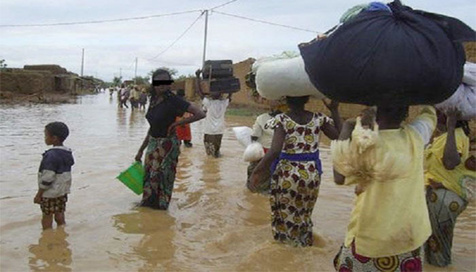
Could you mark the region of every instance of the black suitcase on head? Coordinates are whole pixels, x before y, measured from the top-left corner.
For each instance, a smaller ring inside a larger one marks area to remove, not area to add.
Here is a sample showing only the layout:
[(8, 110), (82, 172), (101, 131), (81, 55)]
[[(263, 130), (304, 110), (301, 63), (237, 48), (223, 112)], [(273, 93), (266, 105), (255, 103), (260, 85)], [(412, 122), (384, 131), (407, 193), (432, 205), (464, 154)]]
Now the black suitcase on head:
[(236, 92), (240, 90), (240, 82), (238, 78), (230, 77), (232, 78), (217, 79), (210, 82), (210, 92), (231, 93), (232, 93)]
[(202, 74), (204, 79), (215, 78), (223, 78), (232, 77), (233, 75), (233, 65), (232, 60), (209, 60), (205, 61), (204, 66), (202, 70)]

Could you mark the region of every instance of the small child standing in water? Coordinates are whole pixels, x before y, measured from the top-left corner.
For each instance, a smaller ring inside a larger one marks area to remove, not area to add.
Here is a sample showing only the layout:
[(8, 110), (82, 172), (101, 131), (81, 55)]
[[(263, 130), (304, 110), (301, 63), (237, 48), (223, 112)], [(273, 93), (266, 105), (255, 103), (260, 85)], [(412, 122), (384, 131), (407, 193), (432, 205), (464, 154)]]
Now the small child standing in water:
[(52, 228), (54, 218), (58, 226), (65, 224), (65, 211), (67, 199), (67, 194), (70, 193), (71, 181), (71, 168), (74, 163), (74, 159), (71, 150), (63, 145), (64, 140), (69, 136), (69, 128), (63, 122), (53, 122), (45, 125), (45, 144), (54, 146), (44, 153), (40, 165), (38, 177), (38, 183), (39, 189), (34, 199), (34, 203), (39, 204), (43, 213), (42, 222), (43, 229), (47, 229)]

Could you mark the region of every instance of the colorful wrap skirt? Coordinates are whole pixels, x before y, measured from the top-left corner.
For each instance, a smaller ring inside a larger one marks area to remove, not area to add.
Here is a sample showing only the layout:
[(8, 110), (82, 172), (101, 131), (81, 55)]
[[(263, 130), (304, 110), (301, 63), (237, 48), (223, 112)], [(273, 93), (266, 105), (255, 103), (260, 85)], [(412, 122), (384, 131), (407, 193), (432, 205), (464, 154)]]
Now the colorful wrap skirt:
[(375, 258), (367, 257), (357, 254), (355, 248), (355, 244), (353, 241), (349, 248), (343, 245), (334, 259), (334, 264), (335, 270), (339, 272), (366, 271), (399, 272), (418, 272), (422, 271), (423, 265), (423, 261), (422, 257), (423, 253), (422, 246), (412, 251), (393, 256), (381, 257)]
[(272, 234), (275, 240), (295, 246), (312, 246), (313, 242), (312, 228), (313, 224), (311, 217), (319, 192), (321, 170), (318, 152), (309, 154), (286, 154), (282, 153), (272, 167), (273, 171), (270, 192)]
[(432, 230), (432, 234), (429, 238), (425, 245), (425, 258), (427, 262), (433, 265), (443, 267), (451, 264), (451, 253), (453, 237), (453, 233), (457, 218), (466, 208), (468, 202), (452, 191), (444, 188), (435, 189), (431, 187), (428, 187), (426, 196)]
[(145, 157), (145, 171), (143, 191), (143, 197), (140, 205), (156, 209), (165, 210), (168, 208), (171, 199), (174, 183), (176, 173), (176, 169), (180, 152), (180, 143), (176, 136), (173, 136), (169, 138), (156, 138), (149, 136), (149, 140)]

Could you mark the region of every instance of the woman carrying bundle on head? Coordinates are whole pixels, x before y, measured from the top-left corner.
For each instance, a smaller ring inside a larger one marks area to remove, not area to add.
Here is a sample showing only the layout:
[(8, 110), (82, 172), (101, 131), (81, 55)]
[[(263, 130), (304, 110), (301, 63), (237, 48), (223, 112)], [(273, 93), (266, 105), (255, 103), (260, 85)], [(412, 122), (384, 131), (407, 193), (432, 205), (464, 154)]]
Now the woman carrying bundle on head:
[[(334, 261), (336, 271), (350, 270), (357, 271), (401, 271), (422, 271), (423, 245), (431, 233), (431, 228), (424, 193), (423, 162), (424, 147), (429, 141), (436, 124), (436, 116), (434, 107), (425, 106), (418, 117), (410, 125), (401, 125), (408, 113), (408, 106), (377, 106), (376, 120), (365, 116), (347, 120), (344, 124), (338, 141), (331, 142), (331, 151), (334, 169), (334, 179), (337, 184), (356, 185), (356, 196), (344, 243)], [(361, 121), (365, 119), (373, 121)]]
[(250, 190), (257, 191), (263, 181), (261, 177), (269, 175), (270, 167), (272, 176), (270, 195), (270, 199), (272, 218), (272, 231), (274, 239), (284, 243), (288, 243), (295, 246), (311, 246), (313, 242), (312, 228), (313, 224), (311, 218), (312, 212), (319, 193), (320, 179), (322, 171), (319, 156), (319, 135), (322, 130), (329, 139), (337, 139), (340, 119), (337, 109), (338, 103), (331, 103), (333, 116), (337, 125), (335, 126), (333, 120), (321, 113), (315, 113), (305, 110), (305, 104), (309, 101), (309, 96), (293, 97), (287, 96), (286, 101), (289, 108), (289, 112), (276, 115), (269, 124), (274, 130), (273, 140), (270, 149), (256, 167), (251, 176)]

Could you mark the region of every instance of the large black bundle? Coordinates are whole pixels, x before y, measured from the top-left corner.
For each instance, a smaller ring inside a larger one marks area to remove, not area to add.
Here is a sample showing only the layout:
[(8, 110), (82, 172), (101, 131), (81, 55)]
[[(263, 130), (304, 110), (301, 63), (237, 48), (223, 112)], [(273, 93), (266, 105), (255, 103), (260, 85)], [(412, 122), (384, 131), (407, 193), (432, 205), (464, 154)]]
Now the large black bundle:
[(364, 11), (343, 24), (327, 38), (300, 45), (300, 51), (305, 63), (306, 70), (312, 83), (327, 97), (343, 102), (371, 105), (402, 105), (433, 104), (441, 102), (453, 94), (461, 82), (465, 60), (464, 50), (460, 42), (465, 41), (476, 40), (476, 32), (459, 20), (441, 15), (419, 11), (401, 5), (398, 0), (389, 4), (390, 10)]

